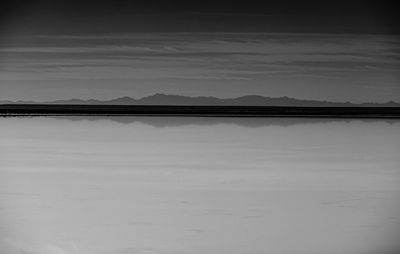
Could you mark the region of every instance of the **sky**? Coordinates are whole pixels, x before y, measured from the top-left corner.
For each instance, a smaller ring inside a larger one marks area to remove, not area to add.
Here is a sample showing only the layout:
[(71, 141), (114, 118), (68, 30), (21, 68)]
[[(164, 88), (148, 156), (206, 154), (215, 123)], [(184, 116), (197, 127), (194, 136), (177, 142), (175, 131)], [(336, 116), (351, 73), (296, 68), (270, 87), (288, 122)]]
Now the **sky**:
[(31, 100), (42, 101), (59, 99), (82, 98), (108, 99), (125, 96), (137, 98), (157, 93), (176, 94), (195, 96), (214, 96), (224, 98), (253, 94), (275, 97), (286, 96), (302, 99), (361, 102), (373, 102), (400, 101), (400, 50), (399, 29), (396, 25), (395, 8), (389, 1), (353, 1), (349, 3), (342, 1), (275, 1), (231, 3), (227, 1), (185, 1), (148, 1), (144, 4), (133, 1), (107, 1), (85, 2), (63, 1), (4, 1), (0, 9), (0, 100)]

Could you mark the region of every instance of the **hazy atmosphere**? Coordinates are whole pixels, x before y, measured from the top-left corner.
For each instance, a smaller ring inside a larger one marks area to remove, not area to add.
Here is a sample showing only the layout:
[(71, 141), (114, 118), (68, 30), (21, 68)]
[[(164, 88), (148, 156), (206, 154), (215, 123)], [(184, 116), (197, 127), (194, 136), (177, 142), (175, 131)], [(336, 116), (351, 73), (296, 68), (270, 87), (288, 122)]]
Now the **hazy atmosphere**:
[(274, 97), (287, 96), (302, 99), (361, 102), (375, 102), (400, 101), (399, 70), (400, 65), (400, 41), (391, 3), (366, 1), (319, 3), (313, 0), (300, 4), (291, 2), (256, 4), (237, 4), (226, 2), (207, 2), (187, 3), (176, 1), (165, 3), (149, 2), (145, 4), (134, 3), (130, 1), (85, 3), (42, 1), (23, 1), (19, 3), (4, 3), (3, 25), (0, 30), (3, 35), (0, 41), (0, 100), (33, 100), (40, 101), (77, 98), (110, 99), (123, 96), (138, 98), (158, 93), (198, 96), (214, 96), (223, 98), (254, 94)]
[(254, 94), (276, 97), (285, 96), (303, 99), (362, 102), (383, 102), (391, 100), (400, 101), (400, 75), (398, 71), (400, 64), (399, 40), (397, 36), (381, 35), (338, 35), (242, 33), (150, 33), (139, 34), (96, 36), (33, 36), (21, 37), (9, 44), (1, 46), (1, 99), (24, 100), (42, 100), (77, 98), (92, 98), (107, 99), (124, 96), (140, 97), (157, 93), (177, 94), (195, 96), (215, 96), (223, 98)]

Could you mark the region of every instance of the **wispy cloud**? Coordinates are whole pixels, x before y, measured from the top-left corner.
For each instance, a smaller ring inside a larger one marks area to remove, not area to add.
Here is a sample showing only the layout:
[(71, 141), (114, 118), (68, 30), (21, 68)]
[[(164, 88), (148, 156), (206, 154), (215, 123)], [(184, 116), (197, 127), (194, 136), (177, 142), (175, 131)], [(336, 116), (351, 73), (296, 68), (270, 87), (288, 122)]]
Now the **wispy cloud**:
[(36, 36), (26, 40), (19, 39), (12, 43), (0, 45), (0, 81), (5, 82), (11, 80), (68, 80), (108, 79), (119, 78), (134, 80), (179, 80), (184, 79), (186, 83), (192, 80), (212, 80), (219, 81), (240, 80), (256, 84), (275, 82), (278, 77), (291, 78), (302, 77), (304, 83), (307, 77), (323, 77), (333, 80), (341, 78), (343, 82), (349, 82), (345, 78), (348, 72), (353, 72), (353, 80), (358, 78), (359, 82), (363, 81), (363, 75), (377, 77), (376, 82), (382, 84), (382, 77), (394, 79), (399, 77), (400, 57), (400, 43), (396, 36), (285, 34), (241, 33), (176, 33), (166, 34), (145, 34), (94, 36)]

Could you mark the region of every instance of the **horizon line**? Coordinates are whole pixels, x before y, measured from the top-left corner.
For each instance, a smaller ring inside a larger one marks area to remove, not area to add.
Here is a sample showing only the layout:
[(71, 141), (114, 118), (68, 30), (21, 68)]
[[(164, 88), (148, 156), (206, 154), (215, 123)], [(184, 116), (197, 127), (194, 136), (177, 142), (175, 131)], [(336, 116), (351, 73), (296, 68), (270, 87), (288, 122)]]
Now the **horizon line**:
[(59, 101), (69, 101), (74, 100), (89, 101), (94, 100), (102, 102), (105, 102), (120, 99), (127, 98), (139, 101), (145, 98), (153, 97), (158, 95), (167, 96), (173, 96), (184, 97), (192, 99), (199, 98), (210, 98), (220, 100), (232, 100), (240, 98), (253, 96), (256, 97), (260, 97), (270, 99), (291, 99), (299, 101), (319, 102), (324, 103), (350, 104), (356, 105), (369, 104), (386, 104), (391, 103), (400, 104), (400, 102), (392, 100), (381, 102), (364, 101), (364, 102), (339, 101), (322, 100), (310, 99), (304, 99), (286, 96), (273, 97), (269, 96), (253, 94), (249, 94), (232, 97), (225, 97), (223, 98), (210, 95), (202, 95), (196, 96), (176, 94), (160, 93), (155, 93), (140, 97), (135, 97), (127, 95), (105, 99), (94, 98), (90, 98), (86, 99), (74, 97), (75, 98), (55, 99), (47, 100), (43, 101), (29, 100), (22, 100), (0, 99), (0, 102), (8, 101), (14, 103), (23, 102), (46, 103), (51, 103)]

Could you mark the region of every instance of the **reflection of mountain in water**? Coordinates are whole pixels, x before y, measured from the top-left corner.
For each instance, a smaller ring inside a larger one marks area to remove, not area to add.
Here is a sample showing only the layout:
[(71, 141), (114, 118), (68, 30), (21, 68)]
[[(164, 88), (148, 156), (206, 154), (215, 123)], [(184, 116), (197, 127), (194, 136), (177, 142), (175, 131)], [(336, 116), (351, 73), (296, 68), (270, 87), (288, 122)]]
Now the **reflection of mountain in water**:
[(285, 127), (300, 124), (316, 124), (336, 122), (349, 122), (353, 121), (372, 122), (383, 122), (391, 124), (400, 123), (400, 120), (396, 119), (347, 119), (325, 118), (299, 118), (287, 117), (289, 118), (281, 117), (262, 118), (244, 117), (173, 117), (145, 116), (141, 117), (135, 116), (62, 116), (47, 116), (47, 117), (59, 119), (64, 119), (72, 121), (111, 121), (123, 124), (132, 124), (136, 123), (145, 124), (158, 128), (169, 127), (175, 127), (192, 125), (201, 126), (207, 126), (223, 124), (235, 125), (245, 127), (249, 127), (253, 128), (269, 126), (281, 126)]

